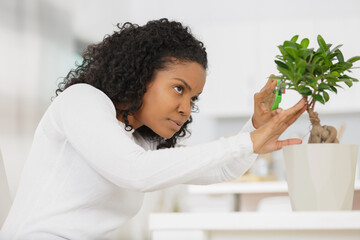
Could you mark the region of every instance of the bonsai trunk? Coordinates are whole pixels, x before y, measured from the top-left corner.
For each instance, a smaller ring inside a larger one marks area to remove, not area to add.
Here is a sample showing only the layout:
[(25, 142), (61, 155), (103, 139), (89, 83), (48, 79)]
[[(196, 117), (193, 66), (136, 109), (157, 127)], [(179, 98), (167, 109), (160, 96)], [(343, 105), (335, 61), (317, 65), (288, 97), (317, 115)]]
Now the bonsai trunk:
[(310, 120), (312, 125), (312, 129), (310, 133), (310, 137), (308, 143), (339, 143), (339, 141), (337, 138), (337, 130), (332, 126), (326, 126), (328, 125), (321, 126), (320, 124), (320, 120), (317, 112), (314, 112), (312, 108), (308, 108), (308, 112)]

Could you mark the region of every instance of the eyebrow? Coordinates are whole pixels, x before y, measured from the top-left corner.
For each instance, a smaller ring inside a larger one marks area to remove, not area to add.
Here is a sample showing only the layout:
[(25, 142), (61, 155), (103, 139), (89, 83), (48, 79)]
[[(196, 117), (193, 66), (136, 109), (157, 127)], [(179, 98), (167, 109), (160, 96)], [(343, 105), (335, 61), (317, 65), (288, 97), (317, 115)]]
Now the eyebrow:
[[(187, 88), (191, 91), (192, 89), (188, 83), (184, 80), (180, 78), (172, 78), (174, 79), (182, 82), (186, 87)], [(199, 94), (203, 93), (201, 92), (199, 93), (197, 94)]]

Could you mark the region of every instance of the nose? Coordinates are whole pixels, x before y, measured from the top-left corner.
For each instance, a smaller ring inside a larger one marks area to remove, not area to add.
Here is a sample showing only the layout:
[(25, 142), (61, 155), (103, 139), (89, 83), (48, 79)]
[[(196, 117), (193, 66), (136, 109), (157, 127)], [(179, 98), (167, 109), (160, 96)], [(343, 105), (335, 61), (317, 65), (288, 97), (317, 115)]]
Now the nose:
[(191, 111), (191, 104), (189, 100), (182, 100), (179, 104), (178, 108), (178, 112), (182, 115), (186, 117), (186, 119), (190, 117)]

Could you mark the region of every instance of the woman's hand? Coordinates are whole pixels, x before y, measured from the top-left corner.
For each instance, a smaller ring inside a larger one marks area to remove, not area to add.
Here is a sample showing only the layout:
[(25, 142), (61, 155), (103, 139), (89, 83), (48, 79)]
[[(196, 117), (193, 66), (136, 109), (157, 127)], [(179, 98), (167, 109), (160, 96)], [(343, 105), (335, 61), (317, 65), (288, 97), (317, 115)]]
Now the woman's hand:
[(263, 126), (250, 133), (251, 139), (253, 143), (253, 149), (254, 153), (262, 154), (270, 152), (281, 149), (284, 146), (288, 145), (301, 144), (303, 140), (299, 139), (288, 139), (280, 141), (278, 140), (280, 136), (290, 125), (294, 123), (307, 108), (307, 105), (305, 99), (301, 99), (298, 103), (291, 108), (287, 110), (283, 110), (279, 109), (279, 113), (275, 116)]
[(255, 93), (254, 98), (254, 113), (252, 119), (253, 126), (257, 129), (265, 124), (281, 110), (276, 110), (270, 111), (275, 99), (275, 95), (273, 92), (275, 88), (277, 83), (277, 79), (271, 79), (272, 75), (271, 75), (265, 86), (257, 93)]

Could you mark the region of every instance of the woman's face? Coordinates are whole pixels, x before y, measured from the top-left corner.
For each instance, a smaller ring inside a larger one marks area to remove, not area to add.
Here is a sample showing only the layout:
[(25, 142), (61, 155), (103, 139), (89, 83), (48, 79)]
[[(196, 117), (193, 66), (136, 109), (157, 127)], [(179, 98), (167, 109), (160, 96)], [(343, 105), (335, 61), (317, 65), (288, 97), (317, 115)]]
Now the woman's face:
[(197, 62), (178, 62), (172, 63), (166, 69), (157, 71), (154, 74), (154, 78), (148, 86), (143, 98), (143, 105), (134, 115), (129, 118), (129, 121), (135, 129), (143, 125), (145, 125), (151, 129), (160, 136), (168, 139), (172, 137), (190, 117), (192, 107), (203, 90), (206, 78), (206, 73), (203, 67)]

